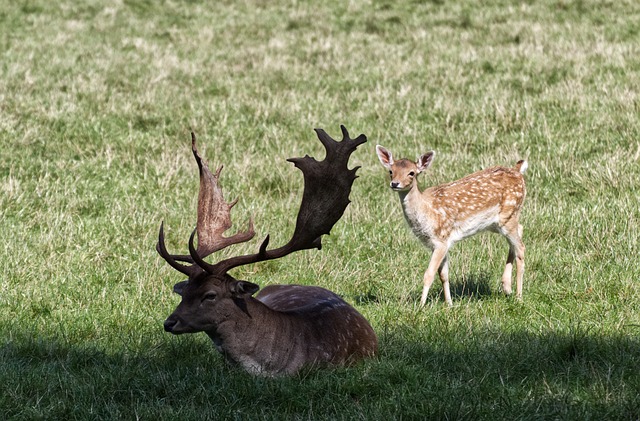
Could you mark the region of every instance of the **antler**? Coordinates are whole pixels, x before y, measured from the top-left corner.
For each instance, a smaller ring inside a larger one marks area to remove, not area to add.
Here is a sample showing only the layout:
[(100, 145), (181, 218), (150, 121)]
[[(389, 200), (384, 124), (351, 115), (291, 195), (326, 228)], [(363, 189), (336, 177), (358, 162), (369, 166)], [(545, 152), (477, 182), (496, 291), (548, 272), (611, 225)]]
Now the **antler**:
[[(200, 180), (200, 186), (198, 199), (197, 222), (198, 246), (194, 254), (203, 258), (230, 245), (247, 241), (253, 238), (255, 234), (252, 220), (249, 221), (249, 225), (247, 230), (228, 237), (223, 236), (224, 232), (232, 226), (230, 215), (231, 208), (237, 203), (237, 199), (229, 203), (225, 202), (218, 182), (223, 166), (220, 166), (213, 175), (206, 161), (204, 161), (197, 150), (195, 133), (191, 132), (192, 142), (192, 151), (199, 168)], [(164, 240), (164, 224), (161, 224), (158, 243), (156, 248), (159, 254), (175, 269), (186, 275), (193, 277), (202, 272), (202, 268), (198, 265), (184, 265), (177, 262), (179, 261), (195, 263), (191, 255), (172, 255), (168, 253)]]
[(212, 265), (204, 261), (199, 249), (193, 247), (193, 233), (189, 243), (191, 257), (196, 264), (210, 274), (224, 275), (233, 268), (252, 263), (279, 258), (296, 251), (315, 248), (320, 249), (322, 235), (329, 234), (332, 227), (341, 217), (350, 202), (349, 195), (359, 167), (348, 169), (348, 160), (357, 147), (367, 141), (366, 136), (362, 134), (355, 139), (351, 139), (346, 128), (340, 125), (343, 136), (342, 142), (335, 141), (323, 129), (315, 129), (319, 139), (326, 149), (326, 158), (320, 162), (307, 155), (303, 158), (287, 159), (304, 173), (304, 192), (293, 235), (290, 241), (285, 245), (268, 251), (269, 236), (266, 237), (256, 254), (246, 255), (229, 258)]

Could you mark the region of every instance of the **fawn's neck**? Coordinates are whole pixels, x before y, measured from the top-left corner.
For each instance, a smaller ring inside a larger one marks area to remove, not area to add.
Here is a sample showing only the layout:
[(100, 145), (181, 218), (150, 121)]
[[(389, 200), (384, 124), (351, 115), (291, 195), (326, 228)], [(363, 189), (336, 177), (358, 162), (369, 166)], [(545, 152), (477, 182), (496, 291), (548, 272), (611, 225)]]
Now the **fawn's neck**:
[(417, 209), (429, 204), (429, 202), (425, 196), (428, 192), (427, 191), (421, 192), (419, 189), (418, 184), (416, 180), (414, 180), (409, 190), (402, 191), (398, 191), (398, 193), (400, 200), (405, 216), (415, 213)]
[(434, 245), (436, 221), (434, 219), (431, 200), (430, 199), (431, 195), (430, 190), (420, 191), (415, 180), (410, 189), (406, 191), (398, 191), (405, 219), (414, 234), (428, 247), (433, 249)]

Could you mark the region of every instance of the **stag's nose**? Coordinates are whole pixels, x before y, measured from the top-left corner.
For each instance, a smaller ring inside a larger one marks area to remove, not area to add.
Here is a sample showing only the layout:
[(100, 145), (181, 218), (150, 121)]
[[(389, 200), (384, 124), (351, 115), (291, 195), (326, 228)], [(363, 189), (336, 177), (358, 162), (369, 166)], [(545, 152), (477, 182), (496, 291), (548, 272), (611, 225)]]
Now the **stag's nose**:
[(172, 333), (173, 329), (177, 323), (177, 320), (169, 318), (165, 320), (164, 325), (164, 329), (167, 333), (168, 332)]

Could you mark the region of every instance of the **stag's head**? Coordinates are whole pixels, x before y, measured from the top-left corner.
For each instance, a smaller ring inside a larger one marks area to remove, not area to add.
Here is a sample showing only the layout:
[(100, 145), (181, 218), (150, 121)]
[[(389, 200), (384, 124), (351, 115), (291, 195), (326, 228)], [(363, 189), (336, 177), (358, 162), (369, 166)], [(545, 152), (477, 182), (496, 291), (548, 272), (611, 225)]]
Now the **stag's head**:
[(217, 330), (218, 325), (227, 321), (241, 317), (243, 301), (259, 290), (259, 286), (249, 282), (204, 274), (199, 278), (175, 284), (174, 290), (183, 298), (176, 309), (164, 322), (165, 331), (175, 334), (204, 332), (213, 332)]
[[(343, 137), (342, 142), (337, 142), (321, 129), (315, 130), (327, 153), (325, 160), (317, 161), (309, 156), (289, 159), (303, 174), (305, 183), (303, 197), (292, 238), (287, 244), (275, 249), (268, 249), (269, 235), (262, 243), (257, 253), (231, 257), (212, 264), (203, 260), (209, 255), (231, 245), (248, 241), (255, 236), (252, 220), (248, 224), (248, 228), (229, 237), (223, 235), (232, 225), (229, 211), (238, 201), (225, 202), (218, 182), (222, 166), (213, 175), (197, 150), (195, 136), (192, 132), (192, 151), (199, 168), (200, 178), (200, 188), (198, 202), (197, 225), (189, 240), (189, 255), (172, 255), (166, 249), (164, 237), (164, 223), (160, 228), (157, 251), (172, 267), (189, 278), (174, 285), (174, 291), (182, 297), (180, 304), (166, 320), (164, 326), (167, 331), (176, 334), (205, 331), (213, 335), (220, 324), (230, 321), (238, 322), (249, 316), (245, 308), (245, 300), (259, 290), (258, 285), (245, 281), (238, 280), (228, 273), (232, 269), (239, 266), (282, 257), (299, 250), (321, 248), (321, 236), (329, 233), (334, 224), (340, 219), (350, 201), (349, 195), (358, 168), (348, 169), (347, 164), (351, 153), (367, 139), (363, 134), (352, 140), (345, 127), (341, 126)], [(197, 233), (197, 247), (193, 244)]]

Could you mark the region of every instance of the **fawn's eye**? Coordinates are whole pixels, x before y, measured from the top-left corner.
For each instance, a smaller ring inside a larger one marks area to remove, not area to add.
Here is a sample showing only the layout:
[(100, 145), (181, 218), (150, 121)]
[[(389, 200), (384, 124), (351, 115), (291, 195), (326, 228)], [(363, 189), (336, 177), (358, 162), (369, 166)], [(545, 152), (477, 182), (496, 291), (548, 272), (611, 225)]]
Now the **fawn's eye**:
[(414, 177), (415, 174), (412, 170), (410, 173), (409, 171), (409, 175), (410, 177)]
[(392, 173), (393, 174), (391, 170), (389, 172), (390, 177), (391, 175), (392, 177)]

